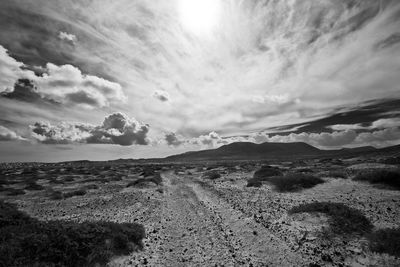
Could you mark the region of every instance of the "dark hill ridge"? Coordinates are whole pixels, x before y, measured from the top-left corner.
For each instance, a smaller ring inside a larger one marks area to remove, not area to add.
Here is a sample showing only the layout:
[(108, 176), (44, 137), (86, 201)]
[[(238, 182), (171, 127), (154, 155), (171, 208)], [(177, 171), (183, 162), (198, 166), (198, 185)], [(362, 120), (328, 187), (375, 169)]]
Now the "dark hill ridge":
[(310, 157), (316, 156), (343, 155), (371, 152), (378, 150), (373, 147), (346, 148), (337, 150), (322, 150), (303, 142), (285, 143), (276, 143), (266, 142), (261, 144), (257, 144), (249, 142), (236, 142), (214, 149), (205, 150), (188, 152), (167, 157), (168, 160), (207, 160), (216, 159), (220, 160), (229, 159), (253, 159), (276, 158), (287, 158), (299, 156)]

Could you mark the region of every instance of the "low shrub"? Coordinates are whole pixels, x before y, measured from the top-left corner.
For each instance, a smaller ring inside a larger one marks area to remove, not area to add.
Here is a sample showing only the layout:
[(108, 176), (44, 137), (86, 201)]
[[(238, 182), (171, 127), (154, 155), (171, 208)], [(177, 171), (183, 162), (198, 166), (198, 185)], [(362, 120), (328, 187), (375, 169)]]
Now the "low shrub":
[(10, 196), (24, 195), (26, 192), (22, 189), (11, 188), (7, 188), (7, 195)]
[(347, 175), (345, 171), (339, 170), (333, 170), (329, 171), (327, 175), (328, 175), (328, 177), (336, 178), (340, 178), (345, 179), (347, 178)]
[(357, 234), (361, 234), (368, 233), (374, 228), (370, 221), (366, 218), (362, 212), (356, 209), (347, 206), (341, 203), (323, 202), (314, 202), (312, 203), (303, 204), (293, 207), (287, 212), (290, 214), (301, 213), (305, 212), (312, 213), (318, 212), (326, 214), (329, 218), (329, 222), (331, 230), (335, 234), (343, 234), (343, 235), (356, 233)]
[(301, 168), (296, 170), (298, 171), (296, 172), (303, 173), (314, 173), (314, 171), (312, 169), (308, 168)]
[(143, 248), (142, 240), (145, 236), (145, 230), (142, 225), (135, 223), (91, 222), (78, 223), (67, 221), (51, 221), (43, 222), (31, 217), (24, 213), (17, 210), (16, 206), (0, 201), (0, 266), (95, 266), (98, 264), (106, 264), (113, 255), (126, 255), (135, 250)]
[(253, 178), (249, 179), (247, 182), (247, 187), (260, 187), (262, 186), (262, 182), (269, 182), (272, 178), (270, 177), (280, 176), (284, 175), (283, 174), (279, 169), (266, 165), (264, 166), (263, 166), (258, 170), (254, 173)]
[(98, 185), (94, 184), (88, 184), (90, 185), (86, 185), (84, 188), (88, 190), (93, 189), (97, 189), (100, 187)]
[(262, 178), (274, 176), (279, 176), (283, 175), (283, 174), (279, 169), (266, 165), (264, 166), (263, 166), (258, 170), (254, 173), (253, 178)]
[(400, 156), (396, 156), (398, 157), (394, 157), (388, 158), (382, 161), (382, 163), (387, 164), (392, 164), (397, 165), (395, 164), (400, 164)]
[(155, 173), (153, 177), (149, 179), (158, 185), (160, 185), (162, 182), (162, 178), (160, 173), (159, 172)]
[(106, 178), (86, 178), (88, 179), (83, 179), (78, 182), (79, 183), (89, 183), (93, 182), (106, 183), (110, 182), (110, 180)]
[(400, 228), (397, 228), (393, 229), (382, 229), (375, 231), (367, 236), (370, 243), (370, 249), (375, 252), (380, 253), (385, 253), (398, 257), (400, 257)]
[(73, 182), (75, 180), (73, 176), (66, 176), (66, 178), (65, 176), (63, 180), (66, 182)]
[(56, 179), (57, 178), (50, 178), (49, 181), (50, 184), (64, 184), (64, 182)]
[(377, 184), (386, 185), (398, 190), (400, 190), (400, 171), (398, 170), (374, 170), (370, 171), (363, 171), (356, 175), (353, 179), (357, 181), (363, 181), (368, 182), (372, 184)]
[(217, 179), (221, 177), (221, 175), (218, 171), (214, 170), (210, 170), (212, 171), (208, 171), (204, 173), (202, 177), (206, 179), (209, 179), (213, 180)]
[(162, 178), (160, 174), (161, 173), (155, 173), (155, 175), (150, 177), (142, 178), (136, 180), (128, 183), (126, 187), (137, 186), (141, 186), (145, 184), (150, 182), (156, 184), (154, 185), (158, 185), (162, 184)]
[(304, 189), (312, 188), (312, 187), (325, 182), (322, 179), (309, 174), (297, 173), (290, 173), (283, 176), (278, 176), (270, 177), (267, 181), (274, 185), (275, 189), (279, 192), (295, 192)]
[(38, 184), (35, 182), (31, 182), (23, 189), (33, 191), (39, 191), (44, 189), (44, 187), (43, 186)]
[(64, 198), (63, 193), (59, 191), (52, 190), (50, 193), (49, 198), (53, 200), (60, 200)]
[(267, 179), (263, 178), (265, 179), (257, 178), (252, 178), (247, 181), (247, 185), (245, 186), (250, 187), (261, 187), (263, 181), (267, 181)]
[(154, 169), (150, 167), (145, 167), (147, 168), (144, 168), (140, 175), (144, 177), (153, 176), (155, 174), (155, 170)]
[(64, 193), (63, 196), (65, 198), (69, 198), (75, 196), (82, 196), (86, 194), (88, 192), (84, 189), (82, 188), (80, 189)]

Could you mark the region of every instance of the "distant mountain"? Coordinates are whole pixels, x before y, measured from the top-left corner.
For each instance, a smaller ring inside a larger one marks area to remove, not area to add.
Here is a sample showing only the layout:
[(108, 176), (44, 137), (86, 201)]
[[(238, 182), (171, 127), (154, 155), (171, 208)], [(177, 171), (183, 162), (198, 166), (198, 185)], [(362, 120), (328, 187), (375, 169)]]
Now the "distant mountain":
[(303, 142), (285, 143), (276, 143), (266, 142), (261, 144), (257, 144), (249, 142), (236, 142), (214, 149), (188, 152), (181, 154), (170, 156), (165, 159), (170, 160), (218, 160), (241, 159), (245, 160), (258, 159), (280, 158), (307, 157), (337, 155), (348, 155), (373, 152), (378, 150), (371, 146), (352, 148), (345, 148), (337, 150), (322, 150)]

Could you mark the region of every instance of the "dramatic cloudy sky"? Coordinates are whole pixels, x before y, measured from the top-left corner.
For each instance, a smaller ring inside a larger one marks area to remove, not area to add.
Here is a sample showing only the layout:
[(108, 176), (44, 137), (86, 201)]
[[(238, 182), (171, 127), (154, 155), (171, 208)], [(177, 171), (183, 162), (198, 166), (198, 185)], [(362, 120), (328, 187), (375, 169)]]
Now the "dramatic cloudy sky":
[(0, 0), (0, 161), (54, 161), (78, 159), (100, 159), (160, 157), (189, 150), (209, 148), (236, 141), (266, 142), (287, 142), (302, 141), (324, 149), (370, 145), (381, 147), (400, 143), (400, 1), (395, 0), (103, 0)]

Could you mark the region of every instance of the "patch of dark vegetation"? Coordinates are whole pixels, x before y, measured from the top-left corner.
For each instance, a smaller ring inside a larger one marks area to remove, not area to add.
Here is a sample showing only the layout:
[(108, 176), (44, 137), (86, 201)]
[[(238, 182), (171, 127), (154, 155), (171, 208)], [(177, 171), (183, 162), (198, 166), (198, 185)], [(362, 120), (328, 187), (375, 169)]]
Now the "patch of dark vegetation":
[(59, 180), (55, 178), (50, 178), (49, 181), (50, 184), (64, 184), (64, 182)]
[(214, 170), (210, 170), (212, 171), (208, 171), (203, 174), (202, 177), (206, 179), (215, 180), (221, 177), (221, 175), (218, 171)]
[(53, 200), (60, 200), (64, 198), (63, 193), (59, 191), (53, 190), (52, 190), (49, 195), (49, 198)]
[(112, 222), (87, 222), (79, 223), (64, 221), (51, 221), (43, 222), (29, 216), (23, 212), (19, 211), (14, 205), (0, 201), (0, 266), (95, 266), (99, 264), (105, 265), (114, 255), (126, 255), (133, 251), (138, 250), (143, 248), (142, 240), (145, 236), (145, 230), (142, 225), (135, 223), (124, 223), (120, 224)]
[(164, 192), (164, 189), (162, 188), (157, 188), (157, 190), (155, 190), (161, 194), (165, 193)]
[(283, 174), (278, 168), (271, 167), (271, 166), (267, 165), (263, 166), (258, 170), (254, 173), (253, 178), (249, 179), (247, 182), (247, 187), (260, 187), (262, 186), (262, 182), (267, 182), (271, 180), (271, 177), (280, 176), (284, 175)]
[(356, 175), (353, 179), (357, 181), (363, 181), (368, 182), (372, 184), (376, 184), (385, 185), (391, 187), (395, 189), (400, 190), (400, 171), (398, 170), (370, 170), (368, 171), (363, 171)]
[(335, 178), (339, 178), (346, 179), (347, 177), (347, 173), (345, 171), (341, 170), (332, 170), (328, 172), (327, 176), (330, 177)]
[(299, 191), (305, 189), (311, 188), (319, 184), (325, 183), (322, 179), (309, 174), (297, 173), (290, 173), (283, 176), (278, 176), (272, 177), (267, 181), (270, 183), (274, 185), (275, 189), (279, 192), (294, 192)]
[(153, 184), (158, 185), (162, 184), (162, 178), (160, 173), (155, 173), (154, 176), (142, 178), (140, 178), (134, 181), (128, 183), (126, 187), (128, 187), (135, 186), (135, 187), (139, 186), (143, 186), (149, 183), (155, 183)]
[(271, 171), (271, 176), (253, 177), (247, 181), (247, 187), (261, 187), (263, 182), (267, 182), (273, 185), (275, 189), (279, 192), (294, 192), (299, 191), (303, 189), (311, 188), (319, 184), (324, 183), (322, 179), (309, 174), (299, 173), (289, 173), (283, 176), (273, 176)]
[(65, 198), (69, 198), (75, 196), (82, 196), (86, 194), (88, 192), (84, 189), (82, 188), (80, 189), (64, 193), (63, 196)]
[(11, 188), (7, 188), (6, 191), (7, 191), (7, 195), (10, 196), (24, 195), (26, 193), (23, 189)]
[(290, 214), (301, 213), (305, 212), (310, 213), (315, 213), (317, 212), (326, 214), (329, 218), (329, 222), (332, 233), (340, 235), (357, 234), (363, 234), (371, 232), (373, 226), (369, 220), (365, 216), (362, 212), (356, 209), (347, 206), (341, 203), (323, 202), (312, 202), (314, 203), (301, 204), (292, 208), (287, 212)]
[(40, 185), (35, 182), (31, 181), (31, 183), (30, 181), (24, 189), (26, 190), (35, 191), (39, 191), (44, 189), (45, 188), (41, 185)]
[(382, 163), (386, 164), (390, 164), (399, 165), (400, 163), (400, 156), (396, 156), (398, 157), (394, 157), (388, 158), (382, 161)]
[(247, 185), (245, 186), (250, 187), (261, 187), (263, 181), (267, 181), (269, 177), (265, 177), (267, 178), (252, 178), (247, 181)]
[(66, 176), (66, 178), (65, 176), (63, 180), (66, 182), (73, 182), (75, 180), (73, 176)]
[(266, 165), (264, 166), (263, 166), (258, 170), (254, 173), (253, 178), (262, 178), (274, 176), (279, 176), (283, 175), (282, 171), (281, 171), (277, 168)]
[(94, 184), (90, 184), (83, 187), (88, 190), (94, 189), (98, 189), (100, 187), (98, 185)]
[(400, 228), (396, 228), (392, 229), (388, 228), (389, 229), (381, 229), (373, 232), (367, 236), (368, 239), (370, 243), (370, 249), (375, 252), (380, 253), (385, 253), (398, 257), (400, 257)]
[(314, 173), (314, 171), (312, 169), (308, 168), (301, 168), (296, 170), (298, 171), (296, 172), (303, 173)]
[(109, 180), (112, 181), (122, 181), (124, 177), (120, 176), (112, 176), (114, 177), (110, 177)]
[(152, 176), (156, 173), (155, 172), (154, 168), (149, 167), (145, 167), (147, 168), (144, 168), (142, 172), (140, 174), (141, 176), (146, 177)]
[(78, 182), (79, 183), (88, 183), (95, 182), (106, 183), (110, 182), (110, 180), (105, 178), (86, 178), (88, 179), (83, 179)]
[[(64, 193), (60, 191), (50, 189), (48, 193), (49, 198), (53, 200), (60, 200), (70, 198), (74, 196), (82, 196), (86, 194), (88, 192), (85, 190), (90, 189), (98, 189), (91, 186), (90, 186), (91, 188), (84, 187), (79, 189)], [(96, 186), (95, 184), (94, 186)]]

